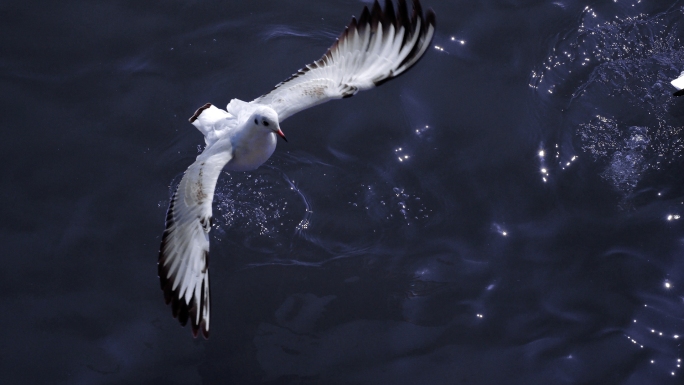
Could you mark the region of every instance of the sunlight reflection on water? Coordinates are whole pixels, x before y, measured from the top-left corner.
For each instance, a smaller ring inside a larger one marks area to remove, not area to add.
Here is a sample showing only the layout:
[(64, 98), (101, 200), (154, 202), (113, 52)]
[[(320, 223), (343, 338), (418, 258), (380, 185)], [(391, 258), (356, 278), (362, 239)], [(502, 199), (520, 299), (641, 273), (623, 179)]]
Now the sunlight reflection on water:
[[(623, 4), (604, 5), (585, 8), (575, 28), (561, 34), (552, 42), (545, 62), (532, 71), (529, 85), (534, 91), (544, 124), (555, 124), (544, 120), (554, 116), (558, 132), (546, 139), (560, 143), (553, 148), (540, 144), (539, 161), (543, 182), (552, 181), (554, 186), (563, 185), (559, 171), (577, 161), (578, 171), (599, 169), (596, 173), (623, 197), (617, 206), (626, 211), (623, 222), (646, 217), (674, 224), (679, 214), (677, 208), (680, 202), (666, 198), (665, 191), (672, 197), (680, 195), (677, 185), (672, 183), (670, 173), (681, 168), (684, 145), (680, 134), (684, 122), (681, 115), (682, 102), (672, 96), (674, 90), (668, 82), (683, 70), (684, 60), (684, 35), (683, 8), (679, 5), (660, 12), (638, 12)], [(623, 289), (640, 304), (635, 306), (631, 322), (616, 328), (635, 349), (632, 353), (640, 366), (650, 365), (656, 368), (659, 376), (680, 376), (679, 364), (682, 354), (678, 339), (683, 332), (681, 298), (674, 292), (672, 274), (679, 275), (681, 249), (671, 243), (667, 258), (653, 255), (653, 250), (636, 247), (609, 250), (600, 258), (614, 260), (610, 267), (612, 277), (620, 270), (620, 279), (625, 279), (637, 263), (643, 275), (652, 275), (651, 279), (643, 282), (634, 279)], [(566, 308), (557, 314), (562, 317), (586, 316), (559, 298), (549, 307)], [(647, 381), (644, 372), (636, 372), (630, 381)], [(580, 150), (589, 156), (566, 155)], [(649, 281), (660, 282), (661, 288), (655, 288)]]
[[(578, 29), (560, 37), (553, 46), (546, 61), (541, 68), (532, 71), (530, 86), (536, 90), (540, 100), (564, 111), (566, 118), (562, 128), (568, 133), (576, 132), (581, 149), (604, 167), (602, 177), (625, 195), (631, 194), (646, 175), (662, 184), (662, 170), (674, 163), (680, 164), (684, 143), (680, 137), (683, 122), (678, 111), (682, 103), (673, 97), (669, 81), (681, 71), (684, 60), (684, 48), (679, 40), (684, 37), (683, 9), (674, 6), (665, 12), (653, 15), (630, 12), (616, 5), (614, 10), (585, 8)], [(614, 12), (618, 13), (613, 19), (609, 16)]]

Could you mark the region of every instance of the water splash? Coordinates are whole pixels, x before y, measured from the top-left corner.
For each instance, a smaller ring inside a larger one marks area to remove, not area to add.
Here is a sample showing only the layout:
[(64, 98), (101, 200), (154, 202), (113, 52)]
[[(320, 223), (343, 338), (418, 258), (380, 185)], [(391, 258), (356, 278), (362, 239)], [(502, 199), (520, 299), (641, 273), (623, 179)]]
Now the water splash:
[(261, 169), (247, 173), (232, 173), (224, 172), (215, 192), (215, 218), (214, 233), (216, 237), (223, 237), (228, 230), (235, 231), (245, 234), (255, 234), (269, 238), (276, 238), (280, 232), (291, 233), (299, 227), (302, 222), (308, 220), (311, 211), (306, 197), (284, 173), (270, 166), (265, 166)]

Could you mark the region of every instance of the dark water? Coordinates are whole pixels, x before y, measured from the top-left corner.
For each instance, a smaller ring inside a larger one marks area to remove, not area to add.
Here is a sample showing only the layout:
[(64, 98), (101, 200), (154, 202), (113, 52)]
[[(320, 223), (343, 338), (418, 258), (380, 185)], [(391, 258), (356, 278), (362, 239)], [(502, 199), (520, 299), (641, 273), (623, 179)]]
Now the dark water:
[(541, 1), (425, 2), (438, 16), (434, 47), (411, 72), (377, 89), (300, 113), (282, 124), (290, 143), (280, 143), (272, 159), (255, 172), (224, 174), (218, 183), (212, 239), (212, 337), (196, 340), (172, 318), (158, 285), (156, 261), (169, 193), (204, 141), (186, 119), (205, 101), (224, 106), (231, 98), (253, 99), (323, 53), (363, 2), (284, 2), (3, 2), (0, 6), (0, 85), (3, 182), (0, 352), (2, 383), (141, 384), (681, 384), (684, 330), (684, 209), (683, 156), (684, 98), (673, 98), (670, 83), (684, 68), (684, 3), (663, 1)]

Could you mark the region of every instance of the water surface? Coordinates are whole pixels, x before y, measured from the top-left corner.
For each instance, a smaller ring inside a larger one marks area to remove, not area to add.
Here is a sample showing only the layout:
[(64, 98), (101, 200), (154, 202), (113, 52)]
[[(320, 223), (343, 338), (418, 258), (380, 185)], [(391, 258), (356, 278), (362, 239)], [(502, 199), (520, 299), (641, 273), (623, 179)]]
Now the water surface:
[(673, 98), (670, 83), (684, 68), (684, 2), (512, 1), (425, 3), (438, 14), (434, 46), (414, 69), (377, 89), (302, 112), (282, 124), (288, 138), (265, 165), (254, 172), (222, 174), (214, 203), (216, 228), (211, 232), (212, 337), (196, 340), (172, 318), (158, 285), (156, 259), (170, 192), (203, 146), (202, 136), (186, 119), (205, 101), (224, 106), (231, 98), (253, 99), (323, 53), (364, 2), (169, 2), (150, 6), (138, 2), (2, 3), (0, 98), (5, 110), (0, 153), (4, 167), (3, 253), (1, 370), (10, 383), (445, 384), (658, 384), (681, 383), (681, 341), (684, 337), (682, 219), (684, 204), (682, 141), (684, 98)]

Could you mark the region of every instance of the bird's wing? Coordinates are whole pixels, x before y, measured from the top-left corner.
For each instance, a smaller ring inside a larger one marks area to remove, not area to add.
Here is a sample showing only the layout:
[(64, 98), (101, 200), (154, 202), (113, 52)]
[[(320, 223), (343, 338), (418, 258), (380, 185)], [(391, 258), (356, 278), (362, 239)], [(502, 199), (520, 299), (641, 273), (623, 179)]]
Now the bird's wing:
[(237, 126), (237, 118), (228, 112), (220, 109), (208, 103), (207, 103), (198, 109), (189, 120), (190, 123), (197, 128), (204, 135), (207, 146), (210, 146), (217, 141), (233, 128)]
[(213, 154), (209, 146), (186, 171), (171, 200), (167, 214), (166, 225), (161, 244), (158, 263), (158, 272), (166, 303), (171, 303), (173, 316), (178, 318), (183, 327), (190, 319), (195, 338), (200, 330), (206, 339), (209, 334), (210, 300), (208, 264), (209, 260), (209, 232), (211, 228), (212, 206), (214, 191), (219, 174), (225, 165), (231, 158), (232, 151), (223, 151)]
[(358, 21), (354, 17), (346, 29), (329, 49), (323, 57), (301, 69), (268, 93), (250, 102), (268, 105), (275, 109), (281, 122), (288, 117), (298, 112), (329, 100), (353, 96), (359, 91), (370, 89), (403, 73), (416, 63), (422, 56), (430, 44), (435, 28), (435, 15), (430, 9), (424, 17), (419, 0), (413, 0), (413, 9), (410, 15), (405, 0), (399, 0), (396, 12), (391, 0), (386, 0), (384, 11), (376, 0), (371, 10), (365, 7)]

